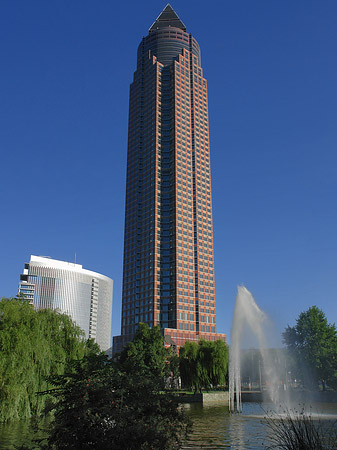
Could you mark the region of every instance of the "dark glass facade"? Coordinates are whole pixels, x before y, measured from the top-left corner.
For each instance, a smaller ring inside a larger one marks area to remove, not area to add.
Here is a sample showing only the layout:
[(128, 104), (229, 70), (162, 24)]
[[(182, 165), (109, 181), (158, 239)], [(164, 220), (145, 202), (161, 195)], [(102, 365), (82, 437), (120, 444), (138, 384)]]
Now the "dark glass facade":
[(199, 46), (169, 4), (151, 27), (148, 36), (143, 38), (137, 52), (137, 68), (130, 91), (126, 201), (121, 335), (114, 338), (114, 351), (119, 351), (124, 344), (132, 339), (140, 322), (160, 326), (165, 337), (179, 347), (187, 340), (210, 339), (226, 339), (225, 335), (217, 334), (214, 283), (213, 234), (208, 124), (207, 84), (202, 72)]

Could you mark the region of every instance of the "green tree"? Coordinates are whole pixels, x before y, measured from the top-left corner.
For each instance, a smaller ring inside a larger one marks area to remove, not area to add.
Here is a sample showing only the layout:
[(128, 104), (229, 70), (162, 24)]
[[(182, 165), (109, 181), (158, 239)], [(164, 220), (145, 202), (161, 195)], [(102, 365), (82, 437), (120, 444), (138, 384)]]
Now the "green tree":
[(201, 339), (197, 344), (193, 342), (186, 342), (184, 346), (180, 349), (180, 372), (183, 385), (198, 391), (225, 384), (226, 377), (228, 366), (228, 349), (225, 343), (221, 340), (213, 341), (208, 341)]
[(186, 342), (184, 346), (180, 348), (179, 353), (179, 366), (182, 383), (184, 388), (190, 388), (195, 390), (195, 392), (201, 389), (197, 372), (197, 364), (198, 348), (198, 344), (194, 342)]
[(309, 388), (317, 388), (319, 382), (321, 382), (324, 391), (327, 383), (335, 386), (337, 378), (337, 331), (334, 324), (329, 324), (323, 311), (316, 306), (313, 306), (306, 311), (301, 313), (298, 318), (294, 327), (287, 326), (283, 334), (283, 340), (294, 357), (298, 361), (300, 369), (302, 372), (302, 379)]
[(178, 389), (179, 385), (180, 372), (179, 369), (179, 356), (171, 351), (171, 349), (169, 349), (170, 351), (168, 357), (168, 361), (167, 359), (168, 364), (167, 366), (168, 372), (166, 380), (166, 388), (177, 389)]
[(228, 369), (228, 361), (229, 357), (228, 346), (221, 340), (217, 340), (212, 342), (211, 351), (211, 364), (209, 368), (209, 377), (211, 385), (214, 387), (218, 385), (223, 386), (226, 381), (226, 377)]
[[(45, 309), (36, 311), (28, 301), (21, 298), (8, 299), (4, 298), (0, 300), (0, 421), (6, 421), (12, 419), (28, 418), (41, 413), (47, 400), (35, 394), (48, 388), (47, 376), (63, 373), (67, 364), (71, 359), (82, 358), (89, 348), (84, 338), (84, 334), (79, 327), (74, 324), (68, 315)], [(92, 351), (97, 351), (97, 347), (91, 343)]]
[(162, 389), (167, 388), (177, 388), (179, 376), (179, 357), (172, 352), (171, 348), (165, 348), (164, 344), (164, 340), (159, 327), (155, 326), (151, 328), (146, 324), (140, 323), (136, 334), (133, 341), (127, 344), (126, 346), (118, 357), (118, 361), (124, 371), (133, 372), (137, 373), (141, 376), (153, 376), (158, 378), (162, 383)]
[(164, 347), (164, 341), (158, 326), (151, 328), (146, 324), (140, 323), (136, 334), (132, 342), (128, 343), (119, 356), (118, 359), (119, 364), (122, 365), (124, 371), (131, 372), (135, 372), (140, 375), (147, 376), (151, 375), (161, 379), (164, 383), (164, 378), (168, 373), (168, 358), (170, 354), (170, 351)]

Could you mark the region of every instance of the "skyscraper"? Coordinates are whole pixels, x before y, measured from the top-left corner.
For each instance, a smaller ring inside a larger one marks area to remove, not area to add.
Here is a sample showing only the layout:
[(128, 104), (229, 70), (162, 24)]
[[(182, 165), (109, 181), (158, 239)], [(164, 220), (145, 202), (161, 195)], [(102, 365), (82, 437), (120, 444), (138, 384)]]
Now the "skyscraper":
[(212, 210), (208, 118), (207, 82), (203, 75), (199, 46), (169, 3), (150, 28), (148, 36), (144, 37), (138, 48), (137, 67), (130, 90), (124, 253), (121, 336), (114, 337), (115, 351), (132, 339), (140, 322), (160, 326), (165, 338), (179, 347), (187, 340), (209, 339), (226, 339), (225, 335), (216, 333)]
[(82, 265), (66, 262), (44, 257), (31, 255), (30, 262), (25, 264), (24, 273), (20, 275), (19, 293), (24, 295), (34, 305), (35, 309), (46, 308), (57, 309), (70, 315), (74, 322), (84, 331), (87, 338), (93, 338), (104, 351), (110, 348), (111, 344), (112, 293), (113, 289), (113, 280), (103, 275), (82, 268)]

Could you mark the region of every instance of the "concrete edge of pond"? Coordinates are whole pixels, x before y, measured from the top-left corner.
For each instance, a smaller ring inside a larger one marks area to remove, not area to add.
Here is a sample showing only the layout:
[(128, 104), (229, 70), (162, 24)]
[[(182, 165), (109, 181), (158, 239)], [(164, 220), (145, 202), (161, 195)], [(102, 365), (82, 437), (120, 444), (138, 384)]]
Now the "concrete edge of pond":
[[(294, 403), (306, 403), (310, 402), (321, 403), (337, 403), (337, 392), (325, 391), (297, 391), (289, 390), (282, 393), (279, 400)], [(213, 392), (190, 394), (184, 393), (177, 396), (179, 402), (184, 403), (220, 404), (224, 404), (228, 405), (229, 401), (229, 391), (215, 391)], [(255, 402), (259, 403), (266, 402), (272, 402), (267, 391), (242, 391), (242, 402)]]
[(229, 391), (215, 391), (213, 392), (203, 393), (189, 394), (185, 393), (177, 396), (179, 402), (184, 403), (192, 403), (215, 404), (224, 404), (228, 405), (229, 401)]

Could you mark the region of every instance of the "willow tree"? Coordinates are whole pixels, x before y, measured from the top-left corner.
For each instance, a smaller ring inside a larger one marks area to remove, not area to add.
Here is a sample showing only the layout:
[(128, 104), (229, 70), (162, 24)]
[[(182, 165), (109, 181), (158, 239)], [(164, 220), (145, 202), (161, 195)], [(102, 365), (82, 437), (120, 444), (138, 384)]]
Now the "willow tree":
[(190, 342), (186, 342), (184, 346), (180, 348), (179, 359), (180, 374), (182, 380), (183, 386), (193, 388), (195, 392), (212, 387), (225, 384), (228, 365), (228, 347), (222, 340), (212, 341), (208, 341), (201, 339), (198, 343)]
[(54, 310), (46, 309), (36, 311), (28, 301), (20, 298), (2, 298), (0, 302), (0, 421), (25, 418), (40, 414), (49, 398), (37, 395), (38, 392), (44, 391), (49, 388), (47, 377), (64, 373), (65, 367), (70, 360), (82, 358), (88, 351), (88, 346), (83, 332), (72, 320), (68, 315), (60, 313)]
[(229, 357), (228, 346), (221, 340), (217, 340), (212, 342), (211, 351), (211, 364), (209, 367), (209, 379), (212, 386), (214, 387), (218, 385), (223, 386), (226, 382), (226, 377), (228, 369), (228, 363)]
[(179, 353), (179, 367), (182, 384), (184, 388), (190, 388), (195, 390), (195, 392), (201, 389), (197, 372), (198, 345), (194, 342), (186, 341), (184, 346), (180, 348)]

